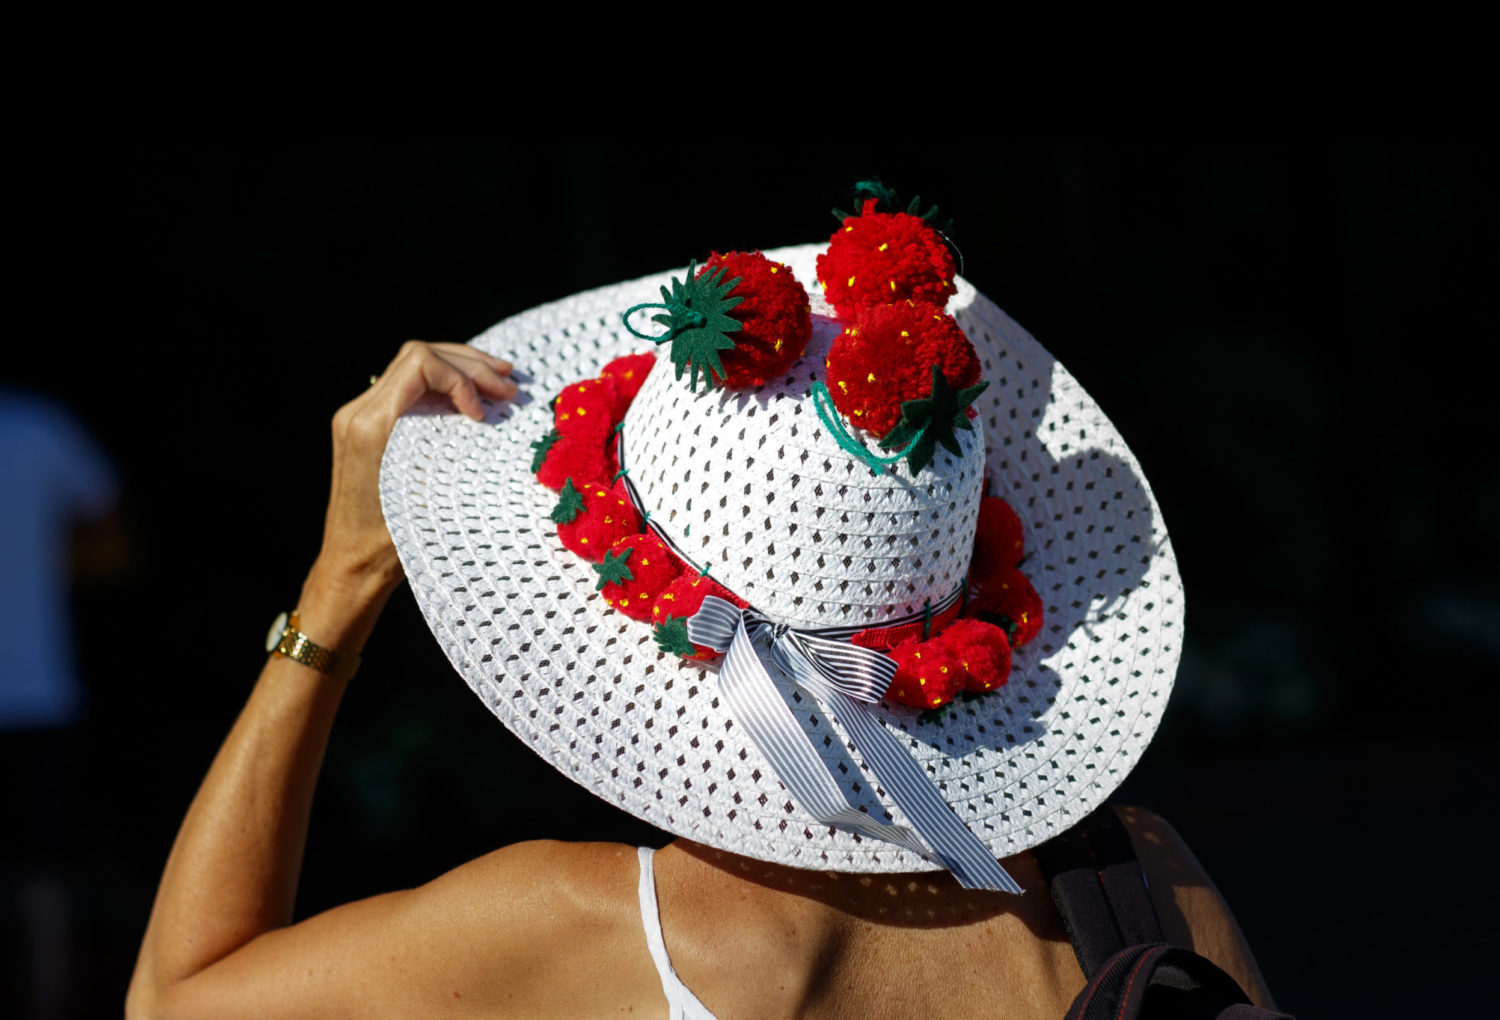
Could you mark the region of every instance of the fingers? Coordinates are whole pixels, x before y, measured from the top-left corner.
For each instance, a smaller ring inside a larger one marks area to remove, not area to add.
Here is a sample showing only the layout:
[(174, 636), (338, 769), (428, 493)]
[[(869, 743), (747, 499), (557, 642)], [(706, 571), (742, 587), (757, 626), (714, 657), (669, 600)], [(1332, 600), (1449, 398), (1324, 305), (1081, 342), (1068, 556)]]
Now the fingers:
[(458, 357), (481, 359), (489, 364), (502, 374), (509, 374), (514, 367), (510, 362), (467, 344), (445, 343), (434, 343), (427, 346), (445, 356), (451, 354)]
[(429, 344), (408, 340), (391, 364), (371, 388), (367, 396), (379, 402), (392, 421), (429, 391), (446, 394), (458, 411), (475, 420), (482, 420), (485, 414), (480, 394), (496, 400), (505, 400), (514, 397), (518, 391), (517, 384), (508, 375), (513, 366), (508, 362), (467, 345), (457, 344)]
[[(469, 374), (476, 387), (485, 394), (495, 399), (504, 400), (514, 397), (518, 391), (516, 383), (506, 374), (509, 370), (508, 363), (499, 362), (508, 366), (505, 370), (498, 369), (491, 360), (477, 364)], [(455, 360), (454, 364), (463, 369), (463, 364)]]
[[(506, 400), (515, 396), (518, 391), (517, 384), (507, 376), (512, 366), (507, 362), (462, 345), (443, 345), (431, 349), (437, 360), (429, 366), (428, 379), (432, 389), (448, 393), (460, 411), (477, 420), (483, 420), (484, 409), (478, 398), (479, 393), (497, 400)], [(442, 365), (452, 366), (463, 378), (459, 379), (443, 369)]]
[[(482, 419), (483, 409), (476, 388), (470, 377), (455, 363), (441, 356), (429, 346), (409, 341), (388, 372), (388, 382), (383, 386), (382, 401), (392, 422), (429, 391), (446, 394), (458, 411), (475, 420)], [(464, 367), (472, 367), (475, 363), (469, 359), (461, 359)]]
[(508, 376), (514, 367), (510, 362), (466, 344), (446, 343), (425, 343), (421, 341), (412, 340), (405, 343), (384, 373), (369, 378), (372, 386), (406, 358), (412, 357), (424, 350), (431, 351), (452, 362), (467, 362), (482, 366), (500, 376)]
[(427, 390), (446, 393), (460, 412), (477, 421), (484, 418), (484, 408), (479, 396), (477, 387), (472, 377), (447, 360), (436, 357), (422, 364), (422, 374)]

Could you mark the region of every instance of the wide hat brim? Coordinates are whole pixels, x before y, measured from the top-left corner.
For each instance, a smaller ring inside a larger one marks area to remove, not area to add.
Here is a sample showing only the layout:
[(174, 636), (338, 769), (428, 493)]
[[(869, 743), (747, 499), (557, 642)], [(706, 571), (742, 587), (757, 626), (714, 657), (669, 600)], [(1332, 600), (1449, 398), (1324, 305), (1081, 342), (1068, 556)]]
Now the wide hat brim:
[[(820, 823), (801, 811), (717, 695), (715, 669), (658, 651), (651, 628), (605, 606), (590, 564), (563, 548), (548, 517), (557, 499), (531, 473), (532, 444), (552, 427), (549, 401), (568, 384), (594, 376), (612, 357), (651, 348), (621, 326), (622, 310), (657, 297), (670, 272), (574, 295), (506, 319), (471, 342), (514, 363), (522, 394), (475, 422), (430, 401), (397, 422), (381, 465), (381, 497), (385, 518), (419, 607), (449, 660), (482, 701), (515, 735), (564, 774), (606, 801), (663, 830), (727, 851), (796, 867), (852, 872), (925, 871), (941, 865), (909, 850)], [(1044, 631), (1015, 654), (1010, 682), (998, 692), (954, 704), (936, 718), (893, 703), (875, 706), (876, 716), (903, 741), (961, 819), (1000, 858), (1034, 847), (1082, 820), (1123, 781), (1155, 732), (1170, 693), (1182, 645), (1183, 594), (1166, 528), (1145, 477), (1117, 430), (1060, 362), (961, 277), (948, 308), (974, 344), (989, 384), (976, 403), (984, 429), (991, 494), (1005, 497), (1024, 522), (1028, 556), (1022, 566), (1046, 605)], [(903, 816), (864, 775), (857, 750), (811, 699), (789, 688), (784, 692), (810, 740), (852, 805), (904, 825)], [(818, 244), (766, 252), (811, 285)], [(833, 314), (812, 285), (813, 313)]]

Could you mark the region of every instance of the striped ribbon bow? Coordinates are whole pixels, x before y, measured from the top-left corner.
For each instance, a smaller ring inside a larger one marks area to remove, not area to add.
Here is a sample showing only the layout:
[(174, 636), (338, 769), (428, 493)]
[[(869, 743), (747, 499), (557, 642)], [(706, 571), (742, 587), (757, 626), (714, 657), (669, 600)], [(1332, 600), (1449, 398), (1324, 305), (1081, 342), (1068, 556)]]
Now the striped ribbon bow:
[[(799, 806), (823, 824), (850, 829), (941, 861), (965, 888), (1023, 892), (986, 847), (958, 818), (912, 756), (866, 706), (879, 702), (895, 674), (896, 662), (878, 652), (772, 622), (752, 609), (741, 610), (724, 600), (709, 595), (687, 625), (690, 641), (727, 654), (719, 672), (719, 688), (732, 712)], [(811, 696), (848, 733), (863, 758), (867, 777), (884, 789), (910, 820), (912, 828), (882, 823), (851, 806), (771, 678), (771, 666)]]

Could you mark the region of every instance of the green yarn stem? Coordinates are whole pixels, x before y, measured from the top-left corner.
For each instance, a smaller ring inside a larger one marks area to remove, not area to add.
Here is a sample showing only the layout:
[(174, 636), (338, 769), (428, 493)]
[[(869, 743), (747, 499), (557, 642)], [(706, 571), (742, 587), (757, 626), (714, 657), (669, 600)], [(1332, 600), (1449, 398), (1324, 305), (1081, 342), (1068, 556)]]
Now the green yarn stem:
[(629, 468), (618, 470), (616, 475), (612, 477), (611, 484), (612, 484), (628, 474)]
[[(622, 321), (624, 326), (633, 336), (659, 344), (670, 341), (680, 331), (692, 328), (700, 328), (706, 325), (709, 319), (701, 313), (681, 304), (674, 303), (643, 303), (630, 307), (624, 314)], [(667, 332), (659, 336), (652, 336), (637, 330), (630, 325), (629, 319), (637, 311), (650, 308), (659, 308), (667, 310), (675, 320), (682, 321), (684, 325), (674, 328), (669, 328)]]
[(904, 459), (921, 439), (926, 430), (926, 426), (901, 450), (887, 457), (877, 455), (855, 439), (847, 430), (826, 386), (822, 381), (816, 381), (811, 388), (814, 405), (820, 419), (841, 448), (878, 472)]
[(924, 603), (924, 616), (923, 620), (924, 628), (924, 636), (923, 640), (925, 640), (930, 636), (931, 620), (931, 601), (929, 597)]

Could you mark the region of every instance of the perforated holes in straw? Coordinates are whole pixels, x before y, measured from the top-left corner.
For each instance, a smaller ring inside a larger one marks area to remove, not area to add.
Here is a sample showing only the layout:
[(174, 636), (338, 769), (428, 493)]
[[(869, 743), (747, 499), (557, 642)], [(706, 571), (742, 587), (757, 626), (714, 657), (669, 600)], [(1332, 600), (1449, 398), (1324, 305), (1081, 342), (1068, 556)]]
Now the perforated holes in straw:
[[(530, 444), (547, 430), (546, 400), (638, 343), (614, 324), (620, 310), (656, 292), (664, 274), (574, 296), (504, 321), (474, 341), (528, 372), (527, 402), (493, 409), (485, 426), (448, 415), (417, 415), (398, 422), (382, 468), (382, 504), (417, 601), (450, 661), (496, 716), (560, 771), (608, 801), (668, 831), (740, 854), (795, 866), (857, 872), (919, 871), (936, 866), (912, 851), (818, 824), (797, 808), (715, 695), (712, 670), (657, 653), (648, 628), (608, 611), (590, 591), (585, 563), (561, 548), (545, 519), (555, 498), (529, 476)], [(1080, 820), (1122, 781), (1150, 739), (1167, 700), (1179, 653), (1183, 599), (1171, 547), (1152, 494), (1124, 441), (1075, 380), (1010, 319), (961, 280), (949, 308), (977, 347), (990, 387), (978, 400), (993, 490), (1022, 514), (1032, 555), (1025, 566), (1047, 604), (1048, 628), (1017, 655), (1010, 685), (997, 694), (957, 705), (934, 723), (900, 707), (880, 706), (878, 716), (937, 785), (962, 821), (1000, 857), (1032, 847)], [(846, 797), (878, 819), (906, 820), (861, 779), (851, 742), (814, 707), (791, 700)], [(770, 253), (809, 280), (816, 245)], [(847, 485), (819, 462), (805, 477), (823, 485)], [(700, 538), (701, 506), (697, 503), (688, 545)], [(814, 312), (829, 311), (813, 293)]]

